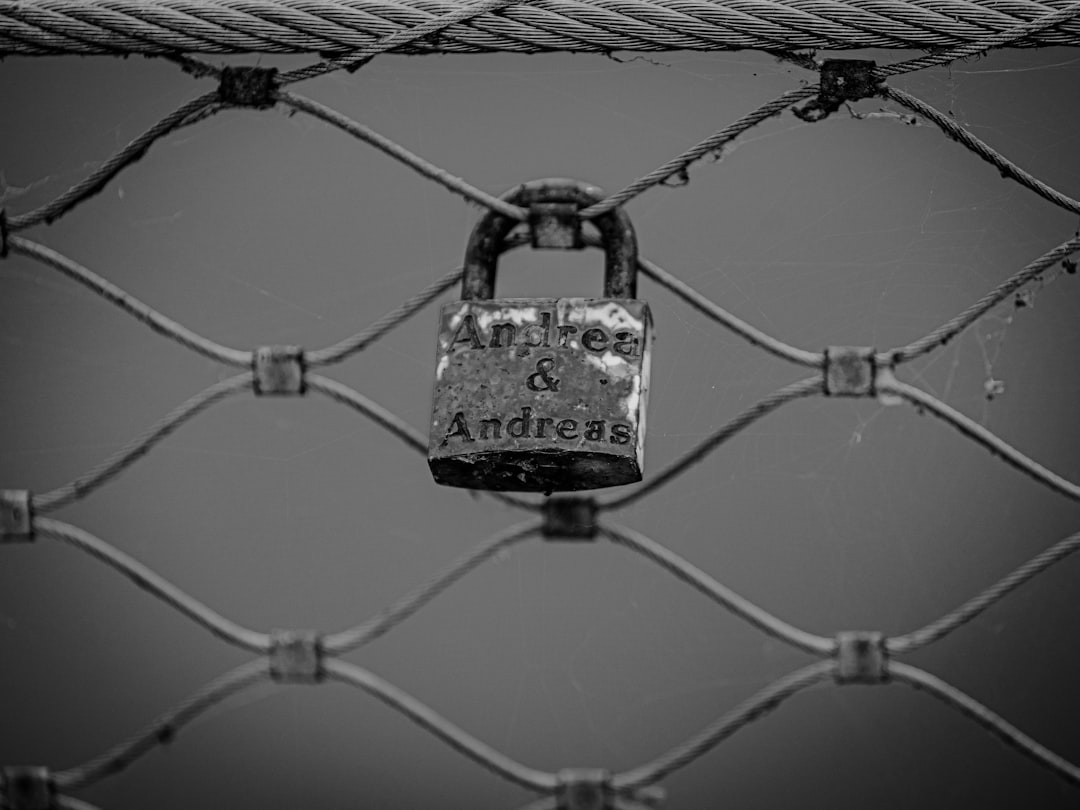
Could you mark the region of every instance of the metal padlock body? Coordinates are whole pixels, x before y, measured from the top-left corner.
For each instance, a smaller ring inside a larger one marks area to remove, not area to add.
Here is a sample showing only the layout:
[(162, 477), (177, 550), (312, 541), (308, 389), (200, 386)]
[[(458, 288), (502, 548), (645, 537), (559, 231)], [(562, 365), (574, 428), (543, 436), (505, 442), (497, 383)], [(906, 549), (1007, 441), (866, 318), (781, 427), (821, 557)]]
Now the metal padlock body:
[[(437, 483), (478, 489), (546, 492), (591, 489), (641, 481), (644, 459), (645, 418), (653, 327), (648, 303), (635, 300), (637, 253), (634, 231), (624, 211), (617, 209), (592, 220), (600, 232), (605, 254), (604, 298), (492, 299), (497, 260), (516, 221), (496, 213), (485, 214), (472, 233), (466, 255), (462, 301), (445, 304), (441, 313), (428, 462)], [(543, 180), (518, 186), (502, 198), (530, 209), (534, 247), (583, 248), (577, 210), (604, 198), (599, 188), (569, 180)], [(576, 227), (568, 239), (565, 223), (571, 219)]]

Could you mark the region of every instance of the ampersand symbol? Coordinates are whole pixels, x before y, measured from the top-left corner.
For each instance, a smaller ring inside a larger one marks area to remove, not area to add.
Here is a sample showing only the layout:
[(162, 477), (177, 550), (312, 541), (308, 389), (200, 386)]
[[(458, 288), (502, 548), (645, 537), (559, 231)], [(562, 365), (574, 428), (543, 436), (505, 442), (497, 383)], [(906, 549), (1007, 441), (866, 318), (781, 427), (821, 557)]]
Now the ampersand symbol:
[(537, 391), (548, 390), (558, 392), (559, 379), (550, 377), (549, 373), (554, 369), (555, 365), (554, 359), (550, 358), (545, 358), (537, 361), (536, 366), (537, 371), (529, 375), (526, 381), (527, 387), (533, 391)]

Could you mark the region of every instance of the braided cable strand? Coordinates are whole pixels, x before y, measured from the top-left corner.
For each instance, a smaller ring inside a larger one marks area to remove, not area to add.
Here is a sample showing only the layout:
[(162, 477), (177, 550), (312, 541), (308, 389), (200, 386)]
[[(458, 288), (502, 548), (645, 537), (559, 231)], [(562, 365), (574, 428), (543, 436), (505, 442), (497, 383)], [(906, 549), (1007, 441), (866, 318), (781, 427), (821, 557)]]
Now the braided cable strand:
[(1007, 45), (1015, 46), (1025, 41), (1033, 35), (1047, 30), (1066, 22), (1075, 21), (1080, 14), (1080, 2), (1071, 2), (1052, 12), (1041, 15), (996, 33), (988, 33), (978, 36), (975, 42), (963, 45), (907, 61), (893, 64), (880, 69), (877, 75), (888, 76), (910, 72), (944, 64), (976, 55), (992, 48)]
[[(227, 642), (254, 652), (265, 653), (271, 649), (271, 635), (245, 628), (220, 615), (124, 552), (78, 527), (52, 519), (37, 517), (32, 520), (37, 535), (51, 537), (87, 553), (117, 571), (140, 587)], [(542, 527), (540, 522), (533, 520), (509, 527), (482, 542), (445, 570), (369, 620), (348, 630), (325, 636), (322, 649), (329, 655), (338, 655), (375, 640), (404, 621), (469, 573), (500, 552), (519, 542), (540, 534)]]
[(727, 713), (693, 737), (647, 764), (614, 776), (612, 780), (613, 786), (623, 789), (643, 787), (660, 781), (670, 774), (699, 758), (725, 739), (774, 710), (783, 702), (799, 692), (826, 682), (832, 678), (836, 665), (832, 660), (813, 663), (774, 682)]
[(396, 309), (357, 334), (338, 343), (324, 349), (306, 352), (305, 361), (308, 369), (340, 362), (361, 351), (401, 324), (448, 289), (461, 281), (463, 271), (460, 267), (434, 282), (427, 288), (404, 302)]
[(810, 352), (793, 347), (761, 331), (738, 318), (696, 291), (687, 284), (646, 259), (639, 258), (639, 268), (649, 277), (653, 279), (705, 315), (746, 340), (750, 343), (778, 357), (803, 366), (821, 369), (824, 365), (824, 355), (820, 352)]
[(880, 393), (896, 395), (929, 412), (946, 422), (1012, 466), (1042, 484), (1073, 500), (1080, 500), (1080, 484), (1073, 483), (1028, 457), (992, 433), (976, 421), (959, 412), (930, 394), (894, 378), (878, 382), (877, 388)]
[(306, 380), (308, 389), (321, 393), (338, 402), (356, 410), (383, 427), (417, 451), (423, 453), (427, 453), (427, 438), (392, 412), (377, 404), (358, 392), (339, 382), (319, 375), (307, 375)]
[(250, 367), (253, 353), (223, 346), (192, 331), (146, 304), (97, 274), (50, 248), (20, 237), (10, 237), (10, 252), (30, 257), (57, 270), (126, 312), (155, 331), (214, 361), (238, 367)]
[(889, 666), (890, 679), (927, 692), (976, 722), (1003, 742), (1072, 783), (1080, 786), (1080, 768), (1048, 749), (960, 690), (937, 677), (911, 665), (895, 662)]
[(833, 640), (812, 634), (795, 627), (766, 612), (756, 605), (727, 588), (698, 568), (660, 544), (633, 529), (613, 523), (605, 523), (600, 530), (610, 541), (624, 546), (641, 555), (768, 635), (809, 653), (822, 656), (834, 654), (836, 645)]
[(1022, 565), (990, 587), (955, 610), (917, 631), (888, 639), (887, 647), (890, 652), (896, 654), (908, 653), (937, 641), (976, 617), (1033, 577), (1074, 553), (1080, 548), (1080, 532), (1060, 541)]
[(352, 120), (340, 113), (305, 97), (279, 90), (277, 98), (282, 103), (329, 123), (379, 149), (388, 155), (408, 165), (422, 175), (473, 202), (515, 220), (526, 221), (527, 211), (507, 203), (470, 185), (461, 179), (419, 157), (393, 141)]
[(628, 506), (668, 483), (691, 466), (703, 460), (711, 452), (739, 432), (786, 403), (805, 397), (824, 393), (824, 384), (820, 377), (811, 377), (791, 384), (776, 391), (731, 419), (708, 438), (641, 486), (624, 495), (600, 504), (601, 509), (614, 510)]
[(37, 534), (50, 537), (69, 544), (91, 555), (119, 572), (140, 587), (174, 608), (224, 641), (255, 652), (266, 652), (270, 646), (270, 636), (243, 627), (219, 615), (138, 561), (88, 532), (66, 523), (46, 518), (34, 518), (34, 527)]
[(882, 95), (895, 101), (936, 124), (950, 137), (965, 146), (973, 153), (997, 168), (1001, 173), (1033, 191), (1040, 196), (1067, 211), (1080, 215), (1080, 202), (1059, 192), (1010, 161), (966, 130), (953, 119), (919, 99), (895, 87), (884, 86)]
[(662, 183), (672, 177), (687, 177), (686, 173), (690, 165), (709, 154), (720, 156), (724, 146), (743, 133), (766, 120), (779, 114), (797, 102), (815, 95), (819, 88), (815, 85), (787, 92), (723, 128), (706, 139), (636, 180), (620, 191), (599, 202), (580, 210), (579, 215), (585, 219), (600, 216), (622, 205), (649, 189)]
[(697, 0), (531, 0), (507, 5), (498, 1), (476, 4), (440, 0), (436, 7), (453, 22), (436, 22), (428, 0), (351, 0), (345, 3), (328, 0), (219, 0), (213, 4), (196, 0), (110, 0), (107, 5), (91, 0), (25, 0), (0, 6), (0, 54), (233, 53), (247, 52), (332, 54), (341, 56), (299, 72), (301, 78), (348, 66), (385, 50), (408, 54), (505, 51), (524, 53), (551, 51), (795, 49), (812, 48), (839, 50), (860, 48), (949, 49), (963, 56), (1003, 44), (1024, 47), (1080, 44), (1080, 29), (1070, 4), (1052, 0), (1043, 3), (958, 0), (945, 6), (932, 0), (727, 0), (713, 3)]
[(466, 575), (500, 552), (521, 541), (539, 535), (543, 524), (534, 520), (518, 524), (498, 533), (477, 546), (445, 570), (369, 620), (349, 630), (327, 636), (324, 641), (324, 649), (330, 654), (341, 654), (377, 639), (407, 619)]
[[(123, 169), (141, 159), (156, 141), (181, 128), (201, 120), (222, 108), (217, 103), (219, 94), (215, 91), (198, 97), (186, 103), (156, 123), (117, 152), (95, 171), (52, 201), (30, 212), (10, 218), (8, 226), (12, 233), (41, 223), (50, 224), (77, 205), (103, 190), (111, 179)], [(5, 6), (0, 8), (0, 21), (2, 19)]]
[(507, 780), (533, 790), (550, 792), (556, 787), (554, 775), (527, 767), (471, 736), (395, 686), (367, 671), (349, 663), (331, 659), (325, 664), (328, 677), (361, 688), (442, 740), (450, 747)]
[(354, 52), (328, 60), (319, 64), (287, 72), (279, 77), (280, 84), (287, 84), (316, 77), (340, 69), (355, 70), (379, 54), (404, 47), (418, 40), (430, 37), (450, 26), (467, 21), (481, 14), (507, 6), (518, 0), (484, 0), (464, 7), (456, 11), (432, 17), (429, 21), (384, 37), (371, 45), (363, 47)]
[(58, 509), (86, 496), (126, 469), (183, 424), (218, 401), (252, 387), (253, 375), (249, 372), (228, 378), (211, 386), (189, 399), (160, 420), (142, 435), (72, 482), (43, 494), (33, 496), (34, 511), (44, 512)]
[(240, 666), (203, 687), (177, 707), (163, 714), (145, 728), (128, 739), (82, 765), (57, 773), (55, 779), (57, 786), (64, 789), (74, 789), (86, 787), (124, 769), (156, 746), (171, 741), (180, 730), (204, 712), (234, 695), (249, 688), (258, 682), (269, 678), (270, 672), (269, 664), (263, 659), (257, 659)]
[(1053, 248), (1003, 282), (959, 314), (925, 336), (907, 345), (881, 353), (880, 362), (884, 365), (895, 365), (909, 361), (942, 347), (1015, 291), (1039, 277), (1053, 266), (1066, 260), (1080, 249), (1080, 234)]

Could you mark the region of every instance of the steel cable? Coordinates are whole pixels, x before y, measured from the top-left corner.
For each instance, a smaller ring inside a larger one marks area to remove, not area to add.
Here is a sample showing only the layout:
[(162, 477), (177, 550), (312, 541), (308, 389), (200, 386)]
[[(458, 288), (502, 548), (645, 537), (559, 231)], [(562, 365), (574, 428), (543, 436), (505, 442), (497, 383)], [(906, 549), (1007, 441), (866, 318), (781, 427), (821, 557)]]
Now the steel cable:
[(1052, 249), (1035, 260), (996, 287), (966, 309), (927, 335), (909, 344), (882, 352), (882, 361), (890, 366), (910, 361), (945, 345), (1011, 294), (1033, 280), (1039, 277), (1057, 263), (1066, 261), (1070, 256), (1080, 250), (1080, 234)]
[(813, 663), (777, 680), (731, 710), (696, 735), (647, 764), (616, 775), (612, 781), (618, 788), (640, 788), (657, 782), (699, 758), (725, 739), (776, 709), (780, 704), (799, 692), (827, 681), (832, 677), (836, 664), (832, 660)]
[(44, 512), (58, 509), (84, 497), (130, 466), (157, 444), (194, 416), (217, 402), (252, 386), (252, 374), (248, 372), (218, 382), (186, 401), (157, 422), (141, 436), (133, 440), (90, 470), (70, 483), (34, 497), (32, 503), (35, 511)]
[(625, 495), (599, 503), (603, 510), (613, 510), (626, 507), (669, 482), (692, 465), (701, 461), (713, 450), (742, 430), (783, 405), (800, 398), (823, 393), (824, 389), (822, 380), (816, 376), (796, 382), (777, 390), (767, 397), (751, 406), (727, 422), (707, 439), (643, 484)]
[(984, 591), (944, 616), (918, 630), (888, 639), (887, 648), (892, 654), (904, 654), (919, 649), (939, 640), (973, 619), (998, 602), (1021, 585), (1080, 549), (1080, 533), (1076, 533), (1060, 541), (1025, 563)]
[(921, 410), (926, 410), (952, 426), (1009, 464), (1040, 483), (1071, 499), (1080, 500), (1080, 486), (1062, 477), (1020, 452), (978, 423), (931, 395), (913, 386), (894, 379), (878, 385), (879, 393), (892, 394), (907, 400)]
[(131, 295), (112, 283), (76, 262), (45, 246), (19, 237), (9, 237), (10, 252), (27, 256), (54, 268), (126, 312), (155, 331), (216, 362), (239, 367), (250, 367), (252, 360), (252, 352), (223, 346), (192, 331)]
[(1080, 784), (1080, 768), (1034, 740), (968, 695), (937, 677), (913, 666), (897, 662), (890, 664), (890, 678), (932, 695), (977, 723), (1004, 743), (1074, 784)]
[(241, 626), (223, 617), (130, 556), (84, 530), (69, 524), (46, 518), (34, 518), (34, 527), (36, 534), (50, 537), (69, 544), (89, 554), (120, 573), (138, 586), (172, 607), (222, 640), (253, 652), (266, 652), (270, 645), (270, 636)]
[(654, 540), (630, 528), (605, 521), (599, 530), (612, 542), (622, 545), (639, 554), (670, 573), (683, 582), (717, 603), (730, 612), (753, 625), (766, 634), (806, 652), (820, 656), (833, 655), (836, 645), (834, 640), (809, 633), (777, 618), (723, 585), (698, 568)]
[[(425, 0), (355, 0), (347, 5), (326, 0), (220, 0), (212, 4), (191, 0), (111, 0), (107, 6), (88, 0), (25, 0), (0, 7), (0, 53), (40, 54), (137, 52), (155, 54), (179, 51), (217, 53), (254, 52), (327, 54), (329, 69), (354, 65), (353, 55), (392, 50), (399, 53), (480, 52), (501, 50), (524, 53), (553, 51), (790, 49), (817, 48), (836, 50), (858, 48), (945, 49), (950, 60), (1004, 44), (1027, 46), (1080, 43), (1073, 3), (1055, 9), (1051, 3), (955, 0), (946, 4), (921, 0), (729, 0), (717, 4), (699, 0), (532, 0), (510, 4), (468, 4), (447, 0), (438, 6), (443, 15), (452, 15), (452, 24), (440, 25)], [(931, 55), (925, 64), (938, 64)]]
[(372, 618), (353, 628), (339, 633), (327, 635), (324, 641), (324, 648), (328, 653), (338, 655), (366, 644), (380, 637), (407, 619), (470, 572), (474, 570), (491, 558), (515, 544), (540, 533), (541, 524), (535, 520), (517, 524), (497, 533), (469, 551), (460, 559), (443, 571)]
[(533, 790), (552, 791), (556, 784), (553, 775), (523, 765), (470, 735), (394, 685), (357, 666), (337, 660), (330, 660), (325, 664), (328, 677), (360, 688), (402, 714), (444, 742), (453, 749), (507, 780)]
[(82, 765), (55, 773), (55, 781), (58, 787), (64, 789), (84, 788), (124, 769), (155, 747), (171, 741), (188, 724), (205, 711), (234, 695), (269, 677), (269, 664), (261, 658), (240, 666), (203, 687), (178, 706), (160, 716), (145, 728), (128, 739)]

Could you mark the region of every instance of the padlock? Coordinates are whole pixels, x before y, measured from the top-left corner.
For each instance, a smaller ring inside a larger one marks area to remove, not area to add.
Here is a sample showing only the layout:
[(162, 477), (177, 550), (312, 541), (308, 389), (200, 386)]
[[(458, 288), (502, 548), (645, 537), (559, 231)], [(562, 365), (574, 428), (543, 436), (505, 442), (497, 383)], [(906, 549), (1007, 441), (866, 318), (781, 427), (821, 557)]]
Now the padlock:
[[(633, 226), (621, 207), (591, 220), (599, 232), (605, 255), (604, 298), (493, 299), (496, 266), (517, 221), (493, 211), (484, 215), (473, 230), (466, 251), (461, 301), (446, 304), (441, 310), (428, 462), (436, 483), (485, 490), (553, 492), (607, 487), (641, 481), (644, 461), (645, 420), (653, 329), (649, 304), (636, 300), (637, 248)], [(578, 211), (604, 198), (599, 188), (572, 180), (552, 179), (524, 183), (502, 196), (505, 201), (528, 209), (532, 245), (541, 248), (581, 249), (584, 245)]]

